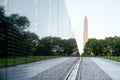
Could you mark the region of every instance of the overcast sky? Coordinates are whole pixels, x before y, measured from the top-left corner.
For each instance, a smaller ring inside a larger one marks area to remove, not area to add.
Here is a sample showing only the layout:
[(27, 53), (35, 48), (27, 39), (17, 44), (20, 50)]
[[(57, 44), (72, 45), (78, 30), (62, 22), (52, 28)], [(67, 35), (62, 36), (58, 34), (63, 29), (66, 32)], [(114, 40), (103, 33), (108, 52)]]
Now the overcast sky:
[(93, 38), (102, 39), (106, 37), (113, 36), (120, 36), (120, 0), (9, 0), (9, 7), (8, 4), (8, 0), (0, 0), (1, 1), (0, 4), (5, 5), (6, 12), (8, 15), (14, 13), (19, 13), (20, 15), (24, 15), (28, 17), (31, 22), (31, 26), (29, 30), (30, 30), (33, 32), (34, 32), (39, 35), (39, 37), (49, 36), (49, 35), (62, 37), (63, 38), (67, 38), (74, 37), (72, 33), (72, 31), (70, 27), (71, 25), (74, 32), (74, 34), (76, 38), (79, 48), (80, 52), (82, 52), (83, 48), (83, 31), (84, 23), (83, 25), (84, 19), (84, 17), (87, 16), (88, 20), (88, 26), (89, 30), (88, 34), (89, 38)]
[(83, 44), (83, 25), (84, 17), (87, 16), (88, 20), (88, 26), (89, 30), (88, 34), (89, 38), (91, 38), (104, 39), (105, 37), (114, 36), (120, 36), (120, 0), (66, 0), (66, 2), (69, 14), (72, 24), (72, 26), (74, 30), (77, 40), (80, 45), (79, 46), (81, 52), (82, 52)]

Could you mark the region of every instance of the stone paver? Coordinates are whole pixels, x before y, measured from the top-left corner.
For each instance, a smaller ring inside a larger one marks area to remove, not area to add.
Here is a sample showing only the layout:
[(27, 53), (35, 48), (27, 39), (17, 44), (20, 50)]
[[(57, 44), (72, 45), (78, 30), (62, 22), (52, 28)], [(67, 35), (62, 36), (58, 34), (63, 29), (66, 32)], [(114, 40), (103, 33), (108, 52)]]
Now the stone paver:
[(107, 74), (114, 80), (120, 80), (120, 62), (117, 62), (109, 60), (96, 58), (91, 58), (93, 62), (94, 61), (106, 74)]
[[(80, 67), (78, 73), (78, 74), (76, 78), (76, 80), (112, 80), (100, 67), (99, 69), (99, 65), (98, 67), (90, 58), (83, 58), (82, 65), (82, 69), (80, 72)], [(82, 71), (82, 72), (81, 73), (81, 71)], [(80, 76), (81, 76), (81, 77), (80, 78)]]
[(61, 63), (62, 64), (58, 64), (58, 65), (51, 68), (35, 76), (30, 79), (31, 80), (63, 80), (71, 68), (79, 59), (80, 58), (70, 58), (70, 59), (66, 61)]

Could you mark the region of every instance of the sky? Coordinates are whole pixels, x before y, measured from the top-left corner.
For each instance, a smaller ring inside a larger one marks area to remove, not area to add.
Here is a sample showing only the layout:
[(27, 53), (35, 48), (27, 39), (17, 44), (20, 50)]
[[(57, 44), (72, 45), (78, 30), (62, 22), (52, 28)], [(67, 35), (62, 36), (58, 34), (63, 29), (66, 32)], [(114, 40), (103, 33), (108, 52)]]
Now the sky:
[(64, 38), (68, 38), (75, 37), (77, 41), (80, 53), (84, 52), (83, 51), (83, 35), (84, 21), (84, 17), (87, 16), (88, 20), (88, 37), (91, 38), (104, 39), (105, 37), (114, 36), (120, 36), (120, 0), (9, 0), (9, 7), (8, 4), (8, 0), (0, 0), (0, 4), (5, 5), (6, 14), (9, 15), (13, 13), (20, 13), (18, 14), (27, 16), (31, 23), (31, 28), (30, 26), (29, 30), (36, 33), (41, 38), (45, 36), (50, 36), (48, 35), (54, 36), (58, 36)]
[(71, 22), (74, 32), (76, 38), (79, 45), (78, 45), (81, 52), (83, 52), (83, 35), (84, 21), (84, 17), (87, 16), (88, 20), (88, 37), (91, 38), (104, 39), (105, 37), (114, 36), (120, 36), (120, 0), (66, 0), (66, 3), (67, 7)]

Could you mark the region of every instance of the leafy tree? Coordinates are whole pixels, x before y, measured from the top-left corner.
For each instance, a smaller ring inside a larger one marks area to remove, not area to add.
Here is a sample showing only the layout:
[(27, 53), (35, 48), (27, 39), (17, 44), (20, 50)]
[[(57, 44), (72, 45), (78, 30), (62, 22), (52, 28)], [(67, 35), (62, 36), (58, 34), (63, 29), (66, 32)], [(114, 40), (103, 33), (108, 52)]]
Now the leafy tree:
[(1, 16), (5, 16), (5, 11), (3, 6), (0, 6), (0, 14)]
[(39, 38), (36, 34), (29, 31), (26, 31), (22, 33), (22, 34), (24, 38), (24, 40), (26, 45), (25, 46), (30, 49), (30, 50), (33, 54), (35, 52), (38, 45)]
[[(38, 45), (36, 54), (39, 55), (55, 55), (53, 53), (53, 49), (55, 49), (56, 51), (54, 52), (57, 52), (58, 51), (59, 47), (59, 41), (62, 39), (55, 37), (51, 38), (53, 37), (49, 36), (44, 38), (43, 38), (40, 40)], [(56, 49), (57, 49), (57, 50), (56, 50)]]
[(106, 37), (104, 40), (104, 47), (103, 45), (104, 51), (103, 49), (104, 53), (103, 51), (104, 55), (112, 55), (112, 51), (114, 47), (114, 41), (113, 43), (114, 39), (113, 37)]
[(36, 53), (36, 55), (71, 55), (75, 50), (77, 46), (76, 43), (75, 39), (69, 39), (65, 40), (67, 39), (62, 39), (58, 37), (54, 37), (48, 36), (49, 37), (42, 38), (39, 42)]
[(23, 16), (21, 16), (18, 14), (12, 14), (8, 17), (7, 17), (10, 23), (11, 23), (20, 31), (22, 31), (26, 29), (30, 26), (30, 23), (27, 17)]
[(8, 45), (4, 43), (6, 42), (4, 37), (2, 36), (6, 36), (3, 34), (5, 34), (5, 30), (6, 26), (5, 28), (6, 24), (6, 21), (3, 19), (6, 18), (5, 15), (5, 11), (3, 7), (4, 6), (0, 6), (0, 57), (5, 57), (7, 55), (4, 53), (8, 52), (6, 50), (6, 45)]
[[(26, 55), (30, 55), (27, 53), (31, 53), (29, 52), (34, 51), (33, 48), (34, 47), (29, 45), (33, 44), (32, 45), (36, 42), (33, 41), (32, 43), (32, 39), (31, 36), (32, 38), (34, 34), (29, 32), (27, 32), (24, 30), (30, 26), (30, 23), (27, 17), (23, 16), (21, 16), (18, 14), (11, 14), (10, 16), (6, 16), (5, 13), (5, 12), (4, 8), (0, 6), (0, 32), (1, 30), (0, 38), (1, 36), (0, 41), (0, 52), (1, 56), (0, 57), (3, 56), (3, 57), (17, 55), (21, 55), (25, 54)], [(6, 50), (6, 49), (10, 49), (11, 50)], [(27, 39), (28, 41), (28, 42), (26, 41)], [(12, 42), (12, 46), (11, 44)], [(25, 37), (26, 36), (28, 37)], [(31, 44), (28, 44), (29, 43)]]
[(113, 47), (112, 52), (113, 50), (112, 55), (116, 56), (120, 56), (120, 37), (115, 36), (113, 40), (113, 45), (114, 43)]
[(84, 48), (84, 55), (92, 55), (92, 53), (96, 56), (100, 55), (104, 55), (111, 56), (109, 55), (118, 56), (120, 55), (120, 37), (114, 36), (116, 37), (106, 37), (106, 38), (102, 40), (96, 39), (89, 39)]
[(93, 39), (89, 39), (87, 43), (85, 45), (84, 50), (84, 54), (88, 54), (89, 56), (92, 55), (96, 56), (101, 55), (102, 51), (102, 48), (103, 40), (98, 40), (94, 38)]
[(74, 50), (77, 48), (77, 44), (75, 40), (76, 39), (70, 38), (72, 39), (64, 40), (63, 41), (63, 45), (64, 53), (65, 55), (69, 55), (73, 54)]

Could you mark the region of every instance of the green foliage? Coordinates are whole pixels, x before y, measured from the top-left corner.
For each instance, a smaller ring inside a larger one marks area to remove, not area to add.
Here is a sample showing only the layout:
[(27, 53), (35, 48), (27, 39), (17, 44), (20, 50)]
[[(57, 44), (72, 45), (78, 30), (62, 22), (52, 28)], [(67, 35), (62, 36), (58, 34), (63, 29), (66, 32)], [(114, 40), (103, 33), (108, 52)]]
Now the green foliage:
[[(52, 53), (54, 52), (57, 53), (57, 49), (56, 51), (57, 47), (59, 47), (59, 43), (61, 42), (58, 42), (62, 39), (55, 37), (52, 38), (51, 36), (47, 36), (49, 37), (45, 37), (40, 40), (39, 41), (36, 53), (36, 55), (55, 55)], [(55, 49), (55, 51), (52, 50)], [(53, 52), (52, 52), (52, 51), (53, 51)]]
[(48, 36), (49, 37), (42, 38), (39, 42), (36, 53), (36, 55), (62, 55), (60, 56), (66, 55), (70, 56), (74, 51), (77, 47), (77, 45), (75, 39), (67, 39), (69, 40), (62, 39), (58, 37), (54, 37)]
[(26, 55), (24, 56), (32, 55), (36, 50), (37, 45), (39, 40), (38, 36), (34, 33), (28, 32), (30, 31), (25, 31), (25, 29), (27, 29), (30, 25), (30, 23), (27, 17), (23, 16), (21, 16), (18, 14), (12, 14), (9, 16), (5, 16), (5, 11), (3, 7), (0, 7), (0, 57), (15, 56), (21, 56)]
[(1, 16), (5, 16), (5, 11), (3, 6), (0, 6), (0, 14)]
[(7, 17), (10, 23), (11, 22), (13, 25), (17, 26), (16, 27), (19, 31), (23, 31), (24, 30), (30, 26), (30, 23), (27, 17), (23, 16), (21, 16), (18, 14), (12, 14), (8, 17)]
[(85, 44), (84, 51), (84, 55), (87, 55), (92, 56), (90, 55), (99, 56), (105, 55), (110, 56), (111, 55), (116, 56), (120, 56), (120, 37), (114, 36), (116, 37), (108, 37), (102, 40), (96, 39), (89, 39), (87, 43)]
[(120, 62), (120, 56), (104, 56), (104, 58), (116, 61)]
[(71, 38), (72, 39), (64, 40), (63, 41), (63, 45), (62, 46), (64, 50), (65, 55), (69, 55), (73, 54), (74, 50), (78, 47), (77, 46), (75, 39)]
[[(94, 56), (92, 55), (97, 56), (101, 53), (101, 51), (102, 45), (100, 45), (104, 42), (101, 40), (93, 39), (89, 39), (84, 48), (84, 53), (89, 55), (92, 56), (90, 55)], [(98, 47), (98, 45), (99, 45), (99, 46)]]
[(14, 58), (15, 57), (7, 58), (1, 58), (0, 61), (0, 68), (8, 67), (13, 66), (19, 65), (22, 64), (31, 63), (37, 61), (46, 60), (56, 58), (58, 58), (58, 56), (30, 56), (24, 57), (26, 56), (20, 56), (22, 57), (18, 57)]
[(25, 45), (29, 50), (31, 53), (29, 53), (29, 55), (33, 55), (34, 51), (35, 52), (38, 45), (39, 38), (36, 34), (29, 31), (26, 31), (22, 33), (22, 35), (24, 38)]

